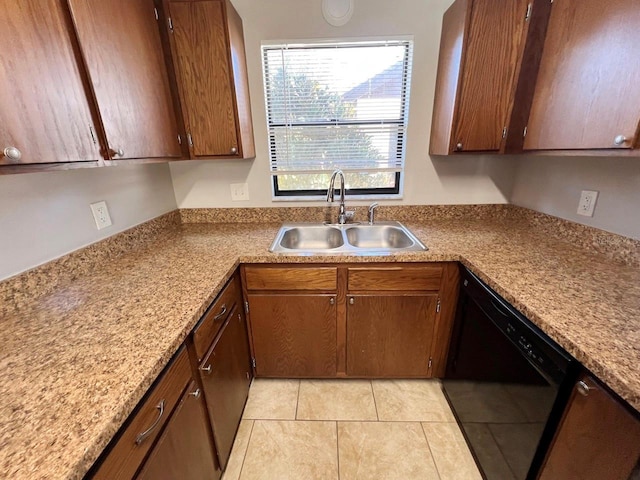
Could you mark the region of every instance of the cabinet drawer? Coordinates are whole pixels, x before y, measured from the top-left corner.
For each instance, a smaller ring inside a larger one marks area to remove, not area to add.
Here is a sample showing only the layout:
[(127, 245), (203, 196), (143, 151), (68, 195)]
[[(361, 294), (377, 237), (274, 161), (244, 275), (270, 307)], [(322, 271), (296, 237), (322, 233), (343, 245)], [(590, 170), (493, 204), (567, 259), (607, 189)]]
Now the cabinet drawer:
[(92, 478), (98, 480), (129, 479), (133, 477), (163, 428), (191, 378), (190, 366), (186, 349), (183, 348), (136, 412), (120, 435), (117, 441)]
[(326, 290), (335, 290), (337, 287), (337, 267), (314, 267), (310, 268), (300, 267), (273, 268), (257, 267), (245, 267), (245, 279), (248, 290), (272, 290), (293, 291)]
[(432, 266), (406, 267), (353, 267), (348, 269), (348, 290), (403, 291), (432, 291), (440, 289), (443, 267), (440, 265)]
[(237, 277), (234, 276), (220, 294), (204, 315), (200, 323), (194, 330), (193, 337), (194, 344), (199, 362), (210, 347), (217, 334), (220, 330), (235, 305), (241, 302), (240, 289)]

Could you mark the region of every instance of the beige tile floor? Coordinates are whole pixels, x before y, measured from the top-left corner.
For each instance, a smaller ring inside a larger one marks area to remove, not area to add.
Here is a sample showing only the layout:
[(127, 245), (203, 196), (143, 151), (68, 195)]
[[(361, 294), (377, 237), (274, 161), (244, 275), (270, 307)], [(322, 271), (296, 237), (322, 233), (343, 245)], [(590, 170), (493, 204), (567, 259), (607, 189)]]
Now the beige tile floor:
[(243, 417), (223, 480), (323, 480), (327, 479), (354, 480), (413, 480), (475, 480), (481, 477), (445, 399), (438, 380), (278, 380), (256, 379), (252, 384)]

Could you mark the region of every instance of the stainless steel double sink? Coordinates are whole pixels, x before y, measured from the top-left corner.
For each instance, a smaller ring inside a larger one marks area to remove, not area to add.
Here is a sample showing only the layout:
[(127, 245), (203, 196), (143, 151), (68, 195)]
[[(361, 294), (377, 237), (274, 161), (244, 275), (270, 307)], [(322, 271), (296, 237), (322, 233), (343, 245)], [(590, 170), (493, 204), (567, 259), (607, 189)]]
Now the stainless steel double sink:
[(428, 248), (423, 244), (404, 226), (398, 222), (378, 222), (372, 225), (368, 224), (322, 224), (300, 223), (283, 224), (269, 250), (270, 252), (294, 255), (324, 255), (345, 254), (358, 255), (375, 254), (380, 255), (408, 251), (424, 251)]

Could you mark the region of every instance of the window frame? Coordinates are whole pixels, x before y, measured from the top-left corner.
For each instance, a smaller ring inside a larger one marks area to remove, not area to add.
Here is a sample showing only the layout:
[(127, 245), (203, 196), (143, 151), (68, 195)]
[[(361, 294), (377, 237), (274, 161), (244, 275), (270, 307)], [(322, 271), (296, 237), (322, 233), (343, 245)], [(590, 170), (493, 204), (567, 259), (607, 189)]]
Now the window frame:
[[(377, 125), (383, 124), (403, 126), (398, 136), (396, 148), (401, 152), (402, 166), (400, 171), (389, 171), (395, 175), (394, 187), (359, 188), (345, 189), (345, 196), (364, 199), (401, 199), (403, 194), (409, 114), (413, 59), (414, 36), (391, 36), (378, 38), (320, 39), (285, 41), (268, 41), (261, 44), (262, 69), (269, 158), (269, 173), (271, 177), (272, 200), (279, 201), (313, 200), (324, 199), (326, 195), (326, 190), (285, 190), (280, 188), (278, 184), (278, 175), (287, 175), (287, 172), (275, 173), (272, 169), (274, 161), (272, 156), (275, 149), (275, 138), (274, 127), (336, 126), (363, 125)], [(266, 53), (269, 48), (279, 45), (299, 46), (312, 49), (317, 48), (334, 48), (340, 44), (364, 45), (368, 43), (387, 43), (406, 42), (402, 76), (401, 107), (401, 112), (398, 120), (339, 120), (320, 122), (275, 123), (271, 122), (270, 101), (270, 93), (266, 80), (270, 67), (266, 61)], [(344, 169), (345, 176), (359, 171)], [(332, 174), (330, 170), (318, 170), (316, 173)], [(381, 169), (377, 173), (385, 171)]]

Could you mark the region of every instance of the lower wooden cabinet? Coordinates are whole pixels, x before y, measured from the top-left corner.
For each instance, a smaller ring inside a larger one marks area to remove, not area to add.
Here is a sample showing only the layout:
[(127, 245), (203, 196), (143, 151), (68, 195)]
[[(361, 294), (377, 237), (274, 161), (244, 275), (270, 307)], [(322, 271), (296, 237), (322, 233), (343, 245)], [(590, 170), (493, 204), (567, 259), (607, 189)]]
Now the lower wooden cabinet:
[(246, 325), (246, 321), (237, 305), (231, 312), (227, 321), (200, 365), (199, 369), (209, 415), (211, 422), (220, 465), (225, 469), (247, 398), (252, 377)]
[(436, 293), (426, 295), (349, 295), (347, 305), (346, 371), (349, 376), (384, 377), (425, 377), (429, 375), (429, 366), (438, 298)]
[(423, 378), (443, 375), (458, 288), (458, 265), (453, 263), (388, 264), (348, 265), (251, 265), (243, 266), (244, 289), (249, 308), (249, 321), (256, 376), (292, 378), (380, 377)]
[(129, 420), (95, 471), (87, 476), (96, 480), (129, 480), (133, 478), (148, 454), (152, 451), (156, 440), (169, 420), (184, 391), (191, 379), (191, 370), (186, 349), (182, 348)]
[(589, 375), (583, 375), (578, 381), (573, 391), (564, 415), (541, 470), (539, 480), (577, 479), (584, 480), (628, 480), (640, 458), (640, 419), (632, 414), (594, 378)]
[(337, 307), (335, 294), (249, 294), (247, 298), (250, 306), (251, 323), (256, 375), (268, 377), (336, 377), (336, 331)]
[(184, 393), (165, 429), (138, 476), (137, 480), (215, 480), (221, 477), (221, 472), (214, 457), (215, 453), (211, 442), (203, 396), (195, 381), (192, 381)]

